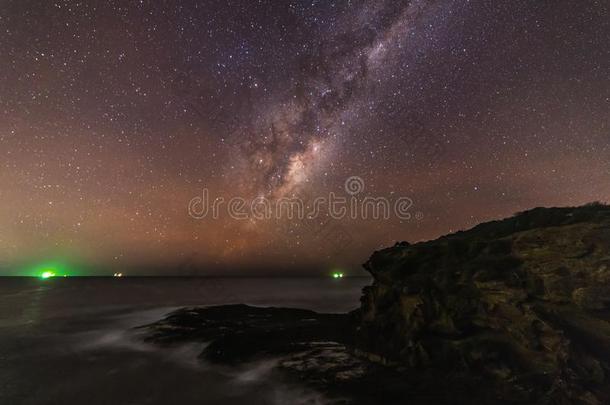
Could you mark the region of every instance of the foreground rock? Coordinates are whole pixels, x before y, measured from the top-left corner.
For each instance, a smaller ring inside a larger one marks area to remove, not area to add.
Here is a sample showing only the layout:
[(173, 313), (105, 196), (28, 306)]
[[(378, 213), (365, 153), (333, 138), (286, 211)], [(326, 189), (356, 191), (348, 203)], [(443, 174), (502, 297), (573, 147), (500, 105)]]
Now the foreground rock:
[(249, 361), (257, 357), (293, 353), (307, 348), (302, 345), (316, 341), (352, 342), (353, 336), (349, 314), (319, 314), (309, 310), (280, 308), (261, 308), (241, 304), (200, 308), (185, 308), (170, 314), (164, 320), (144, 327), (149, 331), (145, 340), (159, 344), (172, 344), (187, 341), (210, 342), (200, 356), (206, 360), (219, 363), (234, 364)]
[[(236, 365), (271, 357), (279, 358), (276, 370), (277, 377), (288, 382), (298, 382), (323, 392), (337, 403), (362, 404), (402, 404), (405, 398), (412, 398), (412, 403), (431, 403), (427, 401), (415, 402), (418, 387), (410, 383), (405, 374), (399, 370), (371, 362), (356, 351), (353, 345), (358, 318), (353, 314), (321, 314), (306, 310), (281, 308), (263, 308), (244, 305), (227, 305), (201, 308), (185, 308), (171, 313), (164, 320), (138, 328), (145, 331), (144, 339), (151, 343), (166, 346), (195, 341), (209, 343), (201, 353), (202, 360), (223, 365)], [(435, 404), (446, 403), (440, 399), (446, 395), (442, 392), (436, 393), (432, 390), (424, 390), (424, 396)]]
[(364, 289), (361, 308), (347, 315), (320, 314), (301, 310), (249, 307), (244, 305), (182, 310), (149, 327), (149, 340), (163, 344), (192, 340), (211, 342), (201, 355), (210, 361), (234, 364), (262, 356), (282, 356), (277, 369), (283, 376), (305, 382), (346, 403), (473, 404), (610, 404), (610, 208), (602, 205), (589, 205), (581, 208), (536, 209), (505, 220), (483, 224), (469, 230), (419, 244), (398, 243), (392, 248), (375, 253), (364, 266), (374, 277), (373, 285)]

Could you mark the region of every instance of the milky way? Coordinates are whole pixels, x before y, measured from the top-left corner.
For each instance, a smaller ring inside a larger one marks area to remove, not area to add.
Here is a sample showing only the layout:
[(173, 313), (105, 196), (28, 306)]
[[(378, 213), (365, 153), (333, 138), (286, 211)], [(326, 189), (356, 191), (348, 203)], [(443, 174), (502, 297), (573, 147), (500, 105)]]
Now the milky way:
[[(349, 1), (42, 1), (4, 0), (0, 16), (0, 273), (15, 274), (47, 259), (69, 263), (91, 273), (124, 270), (126, 274), (255, 272), (320, 274), (339, 267), (354, 272), (373, 250), (403, 240), (424, 240), (536, 206), (570, 205), (609, 200), (610, 191), (610, 67), (608, 2), (601, 1)], [(326, 211), (316, 218), (235, 219), (225, 215), (196, 219), (189, 215), (189, 203), (207, 190), (212, 201), (231, 198), (279, 200), (299, 197), (310, 209), (313, 199), (333, 193), (347, 197), (345, 182), (349, 178), (364, 182), (355, 202), (367, 197), (410, 198), (409, 218), (331, 218)]]
[[(376, 99), (388, 97), (387, 90), (383, 88), (383, 79), (396, 70), (396, 60), (409, 57), (405, 51), (426, 47), (424, 41), (414, 39), (434, 15), (451, 9), (451, 3), (437, 8), (423, 1), (403, 2), (384, 1), (353, 8), (342, 15), (329, 27), (323, 27), (320, 34), (325, 41), (314, 43), (298, 57), (298, 69), (292, 81), (293, 89), (279, 105), (269, 108), (273, 115), (258, 125), (253, 137), (244, 152), (250, 162), (246, 166), (248, 173), (260, 173), (262, 184), (272, 196), (284, 195), (308, 180), (316, 168), (324, 169), (326, 164), (318, 164), (320, 159), (329, 158), (319, 150), (333, 149), (335, 138), (349, 136), (349, 130), (345, 130), (345, 122), (360, 114), (360, 110), (365, 109), (370, 92), (377, 90)], [(261, 134), (264, 141), (260, 142)]]

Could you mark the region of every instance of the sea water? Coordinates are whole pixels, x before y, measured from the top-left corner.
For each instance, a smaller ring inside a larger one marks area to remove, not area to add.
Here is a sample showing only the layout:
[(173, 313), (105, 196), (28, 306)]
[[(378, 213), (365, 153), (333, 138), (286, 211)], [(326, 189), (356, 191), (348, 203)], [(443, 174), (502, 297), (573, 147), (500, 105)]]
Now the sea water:
[(279, 306), (311, 309), (321, 312), (345, 312), (358, 307), (362, 287), (371, 283), (369, 278), (326, 279), (322, 278), (158, 278), (0, 278), (0, 405), (77, 405), (258, 404), (314, 404), (327, 402), (322, 395), (310, 389), (279, 381), (272, 371), (277, 359), (270, 359), (236, 367), (213, 366), (197, 359), (206, 342), (191, 343), (171, 348), (160, 348), (143, 342), (141, 334), (134, 327), (156, 321), (173, 310), (181, 307), (244, 303), (261, 306)]

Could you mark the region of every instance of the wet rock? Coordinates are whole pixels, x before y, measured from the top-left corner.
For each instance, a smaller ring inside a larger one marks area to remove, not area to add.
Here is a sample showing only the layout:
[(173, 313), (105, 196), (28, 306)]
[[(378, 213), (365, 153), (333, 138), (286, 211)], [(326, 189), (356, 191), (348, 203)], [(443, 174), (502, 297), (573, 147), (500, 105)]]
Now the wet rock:
[(201, 354), (203, 359), (213, 362), (232, 364), (248, 361), (255, 356), (284, 354), (302, 350), (302, 345), (314, 341), (337, 341), (346, 342), (351, 341), (350, 316), (346, 314), (321, 314), (307, 310), (283, 308), (261, 308), (241, 304), (198, 308), (187, 308), (176, 311), (161, 321), (142, 327), (147, 330), (146, 341), (158, 344), (173, 344), (188, 341), (210, 342)]

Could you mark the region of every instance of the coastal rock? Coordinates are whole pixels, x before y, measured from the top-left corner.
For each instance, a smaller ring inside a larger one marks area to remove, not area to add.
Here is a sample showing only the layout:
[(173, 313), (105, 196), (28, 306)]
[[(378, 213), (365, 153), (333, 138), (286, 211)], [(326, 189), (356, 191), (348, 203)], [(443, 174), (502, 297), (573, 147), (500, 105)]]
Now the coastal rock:
[(392, 247), (375, 253), (364, 266), (374, 277), (373, 285), (364, 289), (355, 346), (382, 364), (399, 364), (411, 370), (433, 370), (440, 381), (481, 379), (486, 382), (473, 392), (487, 391), (494, 401), (517, 403), (601, 404), (610, 402), (610, 207), (594, 204), (578, 208), (534, 209), (505, 220), (482, 224), (468, 231), (446, 236), (434, 241)]
[(197, 341), (209, 343), (201, 354), (201, 358), (211, 362), (230, 364), (244, 363), (258, 356), (288, 354), (308, 349), (302, 345), (317, 341), (351, 342), (352, 337), (349, 314), (320, 314), (309, 310), (282, 308), (264, 308), (238, 304), (231, 305), (196, 308), (186, 308), (175, 311), (159, 322), (141, 327), (146, 330), (146, 341), (162, 345), (168, 345), (190, 341)]

